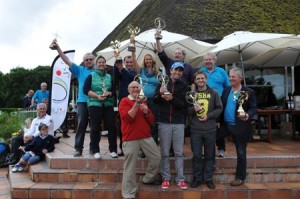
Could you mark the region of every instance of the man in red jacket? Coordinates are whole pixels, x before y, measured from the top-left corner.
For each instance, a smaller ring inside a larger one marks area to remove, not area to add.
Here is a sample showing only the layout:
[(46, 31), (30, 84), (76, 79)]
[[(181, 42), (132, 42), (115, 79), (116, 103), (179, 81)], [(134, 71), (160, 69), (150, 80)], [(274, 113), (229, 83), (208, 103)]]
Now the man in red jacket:
[(141, 88), (138, 82), (134, 81), (129, 84), (128, 89), (129, 95), (121, 100), (119, 107), (119, 111), (121, 122), (122, 135), (123, 145), (123, 150), (125, 157), (124, 169), (123, 173), (122, 186), (122, 196), (125, 198), (134, 198), (137, 191), (136, 177), (135, 174), (136, 162), (138, 154), (141, 149), (145, 154), (148, 161), (148, 165), (145, 176), (143, 177), (142, 182), (145, 184), (161, 184), (156, 179), (159, 172), (160, 162), (161, 158), (159, 150), (152, 136), (151, 131), (151, 126), (155, 121), (153, 114), (146, 104), (146, 97), (139, 97), (140, 90)]

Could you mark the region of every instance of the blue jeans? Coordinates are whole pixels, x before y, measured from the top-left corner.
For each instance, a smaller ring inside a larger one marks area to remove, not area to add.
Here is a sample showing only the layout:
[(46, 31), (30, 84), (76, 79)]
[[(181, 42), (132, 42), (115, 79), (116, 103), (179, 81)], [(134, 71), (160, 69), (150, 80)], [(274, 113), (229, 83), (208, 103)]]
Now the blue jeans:
[(237, 158), (236, 175), (236, 179), (244, 180), (246, 179), (247, 159), (247, 153), (246, 149), (247, 145), (247, 141), (242, 140), (241, 138), (242, 137), (238, 135), (244, 133), (234, 125), (224, 124), (221, 125), (220, 134), (217, 136), (221, 136), (225, 137), (229, 135), (231, 135), (235, 145), (236, 149)]
[(34, 164), (40, 161), (41, 159), (41, 157), (37, 155), (33, 156), (28, 152), (26, 152), (22, 157), (22, 159), (28, 163), (30, 165)]
[(78, 124), (75, 139), (75, 150), (78, 151), (82, 152), (83, 148), (84, 141), (85, 135), (86, 130), (88, 125), (89, 117), (87, 106), (87, 103), (82, 102), (78, 102), (77, 105), (77, 118)]
[[(216, 132), (191, 132), (191, 147), (193, 154), (192, 164), (193, 166), (193, 180), (200, 182), (205, 182), (212, 181), (213, 174), (214, 170), (213, 166), (215, 161), (215, 150)], [(203, 160), (202, 153), (202, 149), (204, 145), (204, 158)]]

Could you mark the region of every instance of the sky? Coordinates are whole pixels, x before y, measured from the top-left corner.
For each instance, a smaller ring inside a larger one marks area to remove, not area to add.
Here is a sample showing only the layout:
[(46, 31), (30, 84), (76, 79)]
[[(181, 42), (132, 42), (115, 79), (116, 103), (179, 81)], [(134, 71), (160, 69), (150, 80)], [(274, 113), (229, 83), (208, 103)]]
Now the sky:
[(62, 0), (0, 0), (0, 71), (5, 74), (10, 72), (10, 68), (23, 67), (27, 69), (31, 69), (41, 65), (51, 65), (54, 59), (57, 55), (56, 51), (50, 50), (49, 46), (57, 33), (59, 35), (57, 39), (63, 51), (76, 49), (74, 62), (80, 64), (85, 53), (90, 52), (96, 48), (106, 36), (143, 0)]

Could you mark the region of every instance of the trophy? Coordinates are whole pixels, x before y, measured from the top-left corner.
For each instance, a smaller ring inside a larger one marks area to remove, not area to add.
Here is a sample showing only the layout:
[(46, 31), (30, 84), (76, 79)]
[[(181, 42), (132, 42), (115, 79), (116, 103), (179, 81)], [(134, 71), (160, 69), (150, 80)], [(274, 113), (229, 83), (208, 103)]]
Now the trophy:
[(128, 31), (130, 34), (130, 45), (128, 47), (128, 51), (133, 52), (135, 52), (136, 48), (134, 42), (135, 37), (138, 33), (139, 35), (140, 29), (140, 28), (132, 26), (134, 25), (129, 25), (131, 26), (128, 26)]
[(53, 42), (49, 45), (49, 48), (52, 50), (56, 50), (56, 47), (55, 42), (57, 42), (57, 38), (59, 37), (58, 33), (55, 33), (53, 34), (54, 38)]
[(141, 78), (143, 77), (139, 74), (134, 77), (134, 81), (138, 82), (140, 84), (139, 86), (140, 92), (138, 96), (138, 98), (143, 99), (141, 98), (145, 98), (145, 95), (143, 90), (145, 85), (148, 83), (146, 78)]
[[(167, 75), (159, 74), (158, 73), (157, 78), (158, 82), (162, 85), (160, 86), (167, 88), (167, 85), (169, 81), (169, 77)], [(170, 92), (168, 91), (166, 91), (162, 94), (165, 95), (170, 95)]]
[[(160, 18), (156, 18), (154, 21), (154, 26), (155, 24), (156, 31), (160, 32), (165, 28), (166, 24), (164, 20)], [(162, 39), (162, 35), (155, 35), (155, 39), (157, 40), (161, 40)]]
[(233, 93), (234, 99), (235, 100), (238, 102), (239, 106), (237, 112), (237, 117), (246, 117), (246, 113), (242, 106), (246, 99), (247, 101), (249, 96), (248, 92), (244, 91), (237, 91)]
[(198, 102), (198, 98), (196, 97), (195, 96), (195, 92), (191, 91), (190, 91), (186, 93), (186, 101), (189, 103), (193, 105), (198, 105), (196, 104), (200, 105), (200, 110), (196, 112), (198, 113), (196, 114), (201, 114), (205, 112), (204, 107), (203, 109), (203, 104), (199, 104)]
[(116, 40), (115, 41), (111, 41), (110, 44), (111, 48), (113, 49), (114, 53), (115, 56), (117, 61), (122, 61), (122, 57), (118, 55), (120, 55), (119, 47), (121, 46), (120, 41)]
[(103, 93), (102, 96), (105, 97), (107, 96), (104, 95), (107, 90), (104, 80), (103, 78), (102, 83), (102, 89)]

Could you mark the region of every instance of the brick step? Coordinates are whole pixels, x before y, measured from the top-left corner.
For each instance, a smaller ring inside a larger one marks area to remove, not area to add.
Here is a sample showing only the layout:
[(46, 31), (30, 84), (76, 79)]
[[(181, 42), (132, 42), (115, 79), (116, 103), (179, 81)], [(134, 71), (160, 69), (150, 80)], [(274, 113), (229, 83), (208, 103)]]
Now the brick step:
[[(106, 182), (121, 182), (122, 178), (123, 170), (121, 169), (49, 169), (44, 161), (40, 163), (35, 165), (30, 166), (29, 171), (31, 175), (32, 180), (36, 182), (99, 182), (97, 181)], [(248, 172), (246, 182), (252, 183), (263, 182), (300, 182), (300, 168), (270, 168), (248, 169), (247, 172)], [(228, 183), (235, 178), (235, 169), (217, 168), (214, 175), (214, 181), (218, 183)], [(137, 180), (139, 181), (145, 173), (145, 169), (136, 169)], [(186, 179), (189, 183), (192, 179), (192, 170), (186, 170), (185, 174)], [(175, 178), (176, 174), (175, 170), (171, 170), (171, 174), (173, 179)]]
[[(124, 157), (120, 157), (115, 159), (109, 157), (108, 152), (104, 153), (101, 153), (101, 160), (95, 160), (90, 154), (85, 154), (81, 157), (74, 158), (71, 154), (67, 155), (59, 150), (55, 150), (55, 151), (46, 155), (46, 161), (49, 168), (58, 169), (96, 169), (100, 168), (107, 169), (122, 169), (124, 164)], [(269, 168), (296, 167), (300, 165), (300, 155), (282, 155), (278, 156), (274, 155), (270, 156), (252, 156), (248, 155), (247, 160), (247, 168)], [(216, 168), (236, 168), (236, 156), (229, 156), (229, 155), (224, 158), (216, 158)], [(142, 159), (138, 158), (136, 169), (145, 169), (147, 166), (147, 159)], [(184, 163), (185, 169), (190, 170), (192, 169), (192, 156), (186, 156)], [(174, 158), (171, 158), (170, 164), (171, 168), (175, 169), (174, 162)]]
[[(286, 199), (284, 198), (293, 199), (300, 198), (300, 182), (273, 182), (271, 183), (245, 183), (244, 185), (237, 187), (233, 187), (228, 184), (222, 184), (216, 183), (216, 190), (210, 190), (204, 185), (194, 189), (190, 188), (186, 190), (182, 190), (174, 184), (171, 185), (167, 191), (162, 191), (159, 185), (144, 185), (140, 183), (138, 185), (138, 193), (136, 197), (142, 199), (163, 199), (167, 198), (178, 199), (205, 198), (243, 198), (247, 199), (258, 198), (275, 198)], [(113, 182), (99, 183), (95, 182), (73, 183), (61, 183), (33, 182), (27, 172), (19, 173), (9, 173), (9, 174), (11, 193), (11, 197), (15, 199), (19, 198), (24, 199), (28, 198), (32, 199), (36, 198), (40, 199), (47, 198), (62, 198), (66, 199), (70, 198), (77, 199), (107, 198), (112, 199), (122, 199), (121, 190), (121, 182)]]

